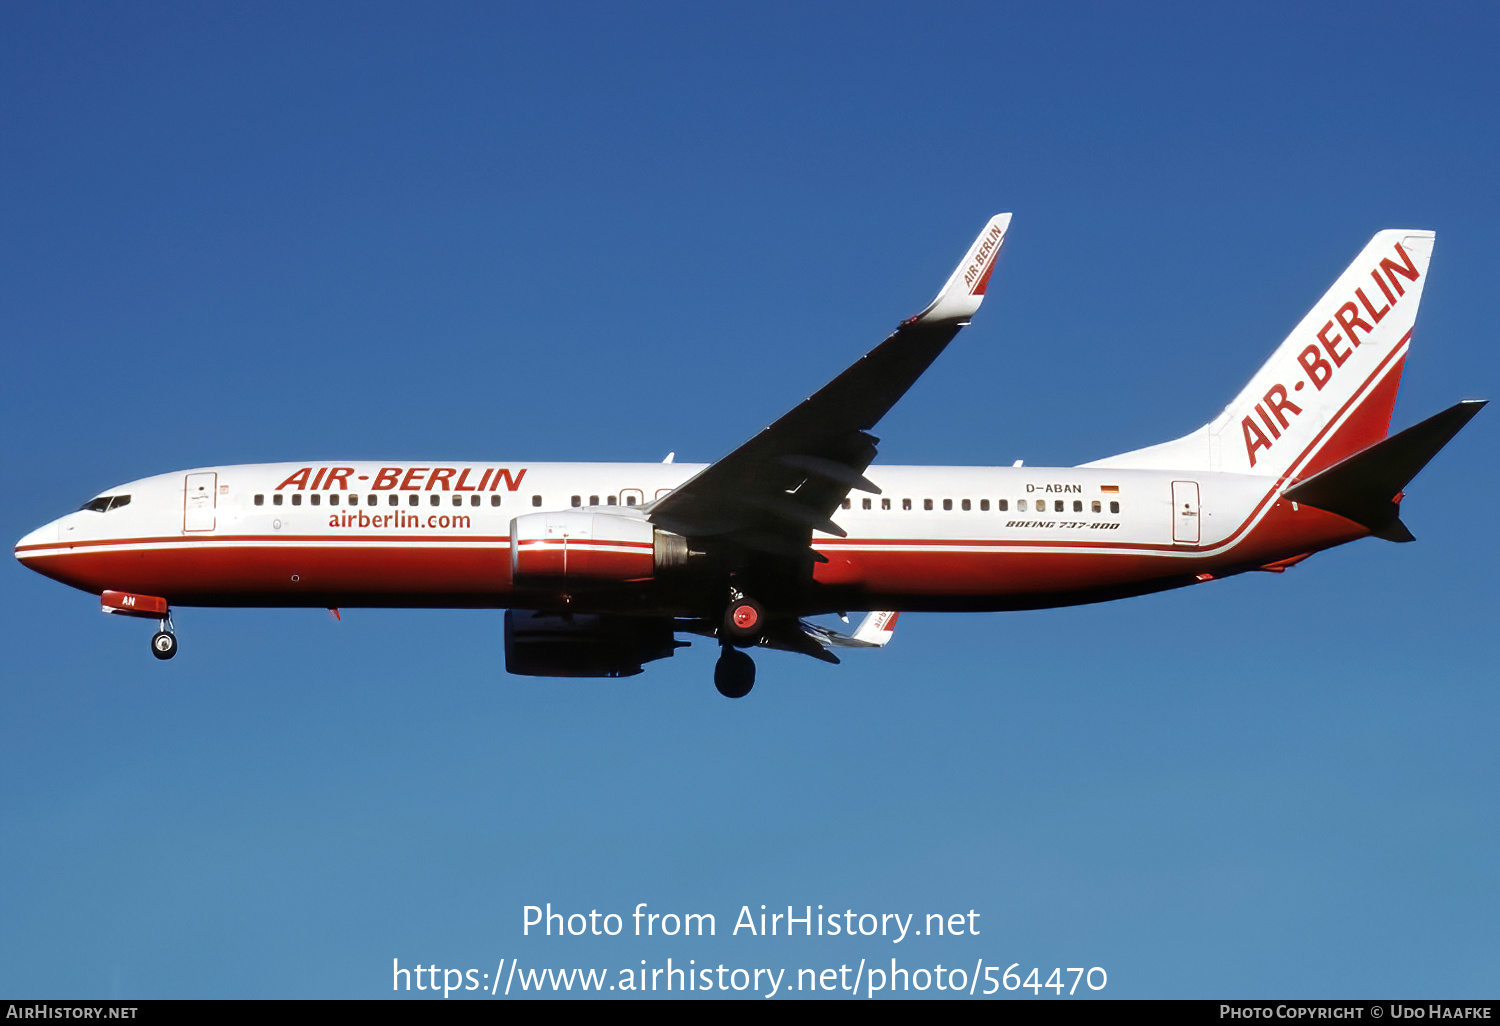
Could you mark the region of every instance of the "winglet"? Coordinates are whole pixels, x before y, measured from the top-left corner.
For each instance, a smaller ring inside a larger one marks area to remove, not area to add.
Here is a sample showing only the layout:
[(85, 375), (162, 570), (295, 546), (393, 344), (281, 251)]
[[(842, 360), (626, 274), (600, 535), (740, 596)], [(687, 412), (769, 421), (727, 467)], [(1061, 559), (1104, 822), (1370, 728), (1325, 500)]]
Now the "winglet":
[(873, 611), (867, 615), (853, 634), (853, 639), (883, 648), (892, 638), (899, 613), (892, 611)]
[(990, 220), (971, 246), (963, 259), (930, 305), (907, 322), (955, 322), (966, 323), (980, 307), (1011, 219), (1011, 213), (1001, 213)]

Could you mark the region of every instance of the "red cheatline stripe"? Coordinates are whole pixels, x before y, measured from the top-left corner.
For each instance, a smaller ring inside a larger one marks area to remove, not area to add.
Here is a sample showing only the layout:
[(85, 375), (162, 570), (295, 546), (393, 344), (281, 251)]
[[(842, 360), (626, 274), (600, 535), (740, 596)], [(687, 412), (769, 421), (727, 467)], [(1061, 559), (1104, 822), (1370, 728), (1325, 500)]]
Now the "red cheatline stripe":
[(398, 543), (402, 544), (410, 542), (435, 545), (509, 544), (510, 536), (450, 536), (435, 537), (425, 533), (421, 535), (406, 535), (400, 534), (352, 536), (324, 535), (302, 535), (216, 536), (212, 535), (168, 536), (39, 543), (16, 547), (16, 552), (35, 550), (92, 549), (136, 545), (165, 545), (179, 547), (219, 543), (272, 543), (307, 542), (341, 544)]
[[(1126, 551), (1184, 552), (1229, 546), (1252, 525), (1257, 516), (1315, 451), (1329, 433), (1339, 427), (1345, 414), (1358, 402), (1395, 359), (1403, 354), (1412, 333), (1410, 329), (1297, 457), (1293, 459), (1245, 520), (1224, 540), (1211, 546), (1154, 545), (1122, 542), (1117, 543), (1020, 538), (969, 540), (916, 539), (817, 539), (814, 549), (863, 546), (897, 546), (1021, 548), (1050, 547)], [(37, 543), (14, 548), (16, 553), (45, 550), (64, 556), (64, 551), (87, 551), (133, 545), (160, 545), (182, 547), (231, 542), (269, 543), (312, 542), (322, 545), (367, 545), (374, 543), (389, 547), (408, 543), (455, 547), (510, 544), (510, 536), (441, 536), (423, 535), (300, 535), (153, 537), (66, 542)], [(650, 542), (601, 542), (571, 538), (577, 544), (649, 548)], [(566, 539), (525, 539), (521, 544), (562, 544)]]

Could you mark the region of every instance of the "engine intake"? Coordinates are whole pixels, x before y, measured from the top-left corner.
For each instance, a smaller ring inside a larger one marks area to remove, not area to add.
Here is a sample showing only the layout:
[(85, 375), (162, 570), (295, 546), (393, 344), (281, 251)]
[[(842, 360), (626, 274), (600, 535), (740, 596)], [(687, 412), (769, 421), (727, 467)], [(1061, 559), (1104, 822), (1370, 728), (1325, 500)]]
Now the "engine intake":
[(685, 566), (689, 556), (686, 538), (656, 529), (645, 518), (577, 510), (529, 514), (513, 519), (511, 526), (511, 570), (513, 582), (545, 581), (549, 583), (620, 582), (649, 580), (661, 573)]

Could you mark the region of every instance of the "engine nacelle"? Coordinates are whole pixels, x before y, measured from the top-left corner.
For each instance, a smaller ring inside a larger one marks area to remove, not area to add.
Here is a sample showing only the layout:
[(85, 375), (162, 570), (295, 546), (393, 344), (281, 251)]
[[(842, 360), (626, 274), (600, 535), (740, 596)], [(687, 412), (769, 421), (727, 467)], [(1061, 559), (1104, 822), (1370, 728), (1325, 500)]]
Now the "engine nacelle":
[(645, 518), (580, 510), (534, 513), (515, 518), (511, 525), (511, 570), (513, 582), (582, 583), (601, 583), (649, 580), (662, 571), (686, 565), (688, 555), (686, 538), (657, 530)]
[(524, 610), (508, 610), (505, 615), (505, 651), (507, 672), (518, 675), (549, 677), (624, 677), (642, 673), (643, 663), (672, 656), (676, 648), (688, 644), (674, 640), (671, 621), (585, 614), (567, 616)]

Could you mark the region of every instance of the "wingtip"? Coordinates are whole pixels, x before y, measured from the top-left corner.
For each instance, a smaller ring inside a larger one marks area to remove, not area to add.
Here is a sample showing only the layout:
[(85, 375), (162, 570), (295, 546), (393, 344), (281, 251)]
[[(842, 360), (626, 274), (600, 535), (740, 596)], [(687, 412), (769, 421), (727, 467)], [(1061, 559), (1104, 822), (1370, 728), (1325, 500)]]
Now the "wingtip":
[(1008, 212), (995, 215), (988, 221), (950, 277), (931, 304), (908, 322), (952, 322), (967, 323), (982, 303), (998, 256), (1007, 234), (1012, 215)]

